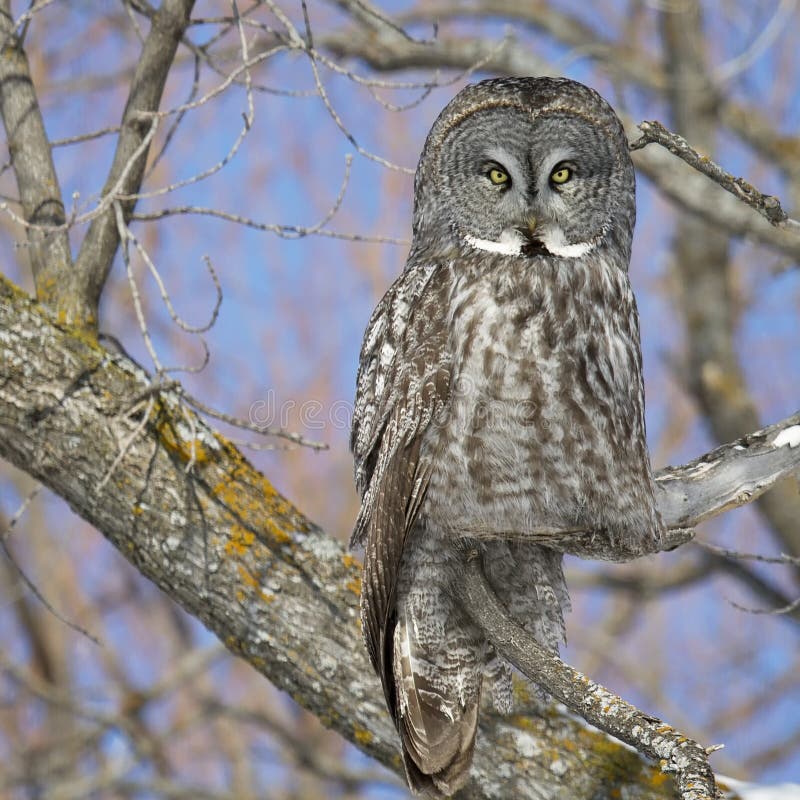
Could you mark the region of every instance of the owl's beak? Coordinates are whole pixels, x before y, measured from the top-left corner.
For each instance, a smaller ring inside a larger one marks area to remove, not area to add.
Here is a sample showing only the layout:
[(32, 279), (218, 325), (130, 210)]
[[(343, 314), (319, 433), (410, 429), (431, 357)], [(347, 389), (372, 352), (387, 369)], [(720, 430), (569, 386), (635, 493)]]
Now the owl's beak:
[(548, 253), (538, 236), (537, 226), (538, 220), (533, 214), (528, 214), (517, 229), (523, 237), (525, 242), (521, 249), (522, 254), (529, 256)]
[(536, 237), (537, 223), (537, 218), (534, 214), (530, 213), (524, 216), (516, 227), (516, 229), (522, 236), (526, 242), (531, 242)]

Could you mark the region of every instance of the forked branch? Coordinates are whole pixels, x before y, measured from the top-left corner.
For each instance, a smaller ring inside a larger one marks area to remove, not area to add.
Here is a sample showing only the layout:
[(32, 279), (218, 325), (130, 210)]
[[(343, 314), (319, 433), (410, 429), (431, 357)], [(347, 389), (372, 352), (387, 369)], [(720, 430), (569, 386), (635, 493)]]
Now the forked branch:
[[(138, 193), (144, 177), (148, 150), (147, 136), (152, 136), (152, 118), (147, 115), (158, 110), (168, 75), (172, 66), (177, 48), (188, 25), (194, 0), (165, 0), (154, 16), (132, 79), (113, 162), (102, 193), (104, 197), (112, 192), (127, 197)], [(105, 212), (93, 221), (82, 243), (76, 263), (76, 271), (81, 283), (80, 291), (89, 309), (93, 309), (92, 320), (68, 320), (89, 327), (96, 327), (96, 310), (102, 290), (120, 241), (113, 207), (109, 204)], [(122, 200), (121, 205), (125, 222), (129, 220), (135, 205), (135, 200)]]

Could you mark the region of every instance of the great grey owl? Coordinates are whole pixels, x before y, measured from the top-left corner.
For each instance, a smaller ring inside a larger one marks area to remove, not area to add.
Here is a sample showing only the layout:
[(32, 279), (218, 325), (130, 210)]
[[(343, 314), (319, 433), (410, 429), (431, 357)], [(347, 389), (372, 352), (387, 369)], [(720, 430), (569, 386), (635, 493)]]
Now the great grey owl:
[(460, 540), (473, 539), (482, 556), (484, 574), (511, 616), (554, 653), (564, 637), (563, 611), (569, 607), (557, 532), (542, 539), (542, 531), (591, 531), (600, 557), (615, 559), (657, 550), (663, 533), (645, 440), (644, 401), (637, 309), (627, 274), (635, 215), (635, 177), (621, 123), (609, 105), (592, 89), (567, 79), (511, 78), (484, 81), (464, 88), (439, 115), (428, 136), (416, 171), (412, 244), (406, 267), (371, 315), (361, 350), (351, 442), (361, 506), (352, 541), (365, 547), (361, 607), (364, 636), (399, 735), (409, 784), (418, 794), (452, 795), (467, 779), (474, 747), (482, 682), (490, 684), (495, 708), (506, 713), (512, 705), (511, 666), (497, 656), (453, 597), (452, 582), (459, 580)]

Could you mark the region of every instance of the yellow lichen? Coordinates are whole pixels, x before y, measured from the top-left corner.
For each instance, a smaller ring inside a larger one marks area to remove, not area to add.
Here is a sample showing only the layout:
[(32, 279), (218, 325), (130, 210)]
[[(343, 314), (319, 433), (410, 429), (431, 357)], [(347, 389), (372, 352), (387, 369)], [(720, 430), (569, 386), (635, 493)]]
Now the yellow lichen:
[[(270, 603), (276, 599), (274, 595), (263, 590), (257, 578), (250, 573), (244, 566), (238, 564), (238, 571), (241, 581), (247, 586), (254, 590), (258, 597), (265, 602)], [(237, 593), (237, 600), (238, 598), (238, 591)]]
[(346, 568), (350, 569), (355, 568), (360, 569), (361, 565), (360, 561), (355, 557), (350, 554), (346, 553), (342, 555), (342, 560)]
[(650, 779), (650, 783), (653, 787), (658, 788), (662, 786), (666, 783), (670, 781), (670, 777), (666, 773), (659, 771), (652, 771), (649, 777)]
[(657, 733), (661, 734), (673, 731), (673, 729), (670, 725), (664, 724), (660, 726), (656, 729)]
[(356, 723), (353, 727), (354, 738), (357, 743), (365, 746), (370, 744), (373, 740), (373, 735), (370, 731)]
[(197, 465), (203, 465), (210, 460), (209, 452), (200, 439), (196, 438), (187, 441), (180, 438), (169, 420), (163, 419), (158, 423), (157, 428), (162, 444), (172, 453), (176, 455), (187, 464), (191, 462)]
[(511, 723), (517, 728), (528, 731), (534, 731), (538, 727), (532, 718), (524, 715), (515, 715), (510, 718)]
[(268, 480), (248, 463), (237, 449), (220, 434), (215, 435), (223, 455), (222, 460), (232, 462), (232, 466), (228, 468), (211, 490), (212, 496), (219, 500), (240, 523), (252, 530), (264, 532), (265, 543), (280, 546), (287, 546), (293, 544), (292, 531), (305, 532), (311, 528), (300, 512), (278, 493)]
[(526, 681), (522, 680), (519, 676), (515, 675), (512, 678), (512, 688), (515, 699), (522, 704), (526, 704), (530, 703), (531, 699), (530, 684)]
[(252, 545), (255, 539), (255, 534), (235, 522), (230, 529), (230, 538), (226, 543), (224, 549), (227, 555), (243, 555)]
[(291, 537), (287, 532), (282, 530), (272, 519), (268, 518), (264, 520), (264, 525), (273, 540), (280, 544), (287, 544), (292, 541)]

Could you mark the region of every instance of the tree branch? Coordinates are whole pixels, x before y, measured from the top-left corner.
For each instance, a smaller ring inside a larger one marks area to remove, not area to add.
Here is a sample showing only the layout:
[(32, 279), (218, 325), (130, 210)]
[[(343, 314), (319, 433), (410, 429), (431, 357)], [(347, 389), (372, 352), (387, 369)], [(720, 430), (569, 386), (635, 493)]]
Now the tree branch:
[[(718, 235), (740, 237), (751, 240), (796, 260), (800, 260), (800, 236), (791, 228), (775, 226), (757, 212), (692, 168), (684, 164), (665, 149), (638, 149), (631, 154), (637, 171), (647, 177), (661, 193), (680, 209), (707, 226), (716, 227)], [(636, 137), (639, 128), (631, 121), (625, 126), (630, 136)]]
[(484, 578), (478, 550), (465, 552), (462, 575), (452, 585), (469, 615), (495, 649), (529, 678), (590, 723), (630, 745), (660, 764), (663, 772), (676, 774), (681, 800), (713, 800), (719, 796), (705, 749), (654, 717), (650, 717), (601, 686), (593, 682), (546, 650), (511, 619)]
[[(101, 195), (104, 199), (112, 191), (121, 196), (129, 197), (139, 192), (144, 175), (149, 147), (146, 142), (152, 123), (151, 114), (158, 110), (168, 75), (178, 46), (188, 25), (194, 0), (165, 0), (151, 20), (151, 26), (133, 77), (121, 124), (121, 128), (111, 168)], [(97, 324), (97, 309), (101, 293), (119, 244), (119, 235), (113, 209), (110, 205), (105, 212), (93, 220), (82, 243), (76, 263), (76, 271), (81, 284), (78, 291), (88, 311), (86, 315), (67, 319), (71, 323), (94, 329)], [(136, 204), (135, 199), (121, 200), (124, 221), (128, 222)]]
[[(737, 437), (760, 426), (759, 416), (736, 351), (734, 338), (737, 324), (733, 298), (729, 244), (726, 236), (693, 215), (685, 214), (680, 217), (674, 236), (674, 268), (678, 276), (678, 302), (685, 319), (688, 341), (693, 344), (686, 356), (690, 389), (708, 419), (713, 435), (721, 442)], [(669, 96), (675, 129), (703, 152), (713, 156), (717, 124), (714, 114), (715, 94), (707, 76), (701, 9), (696, 2), (660, 10), (660, 24), (667, 72), (671, 77)], [(800, 555), (800, 497), (794, 487), (788, 485), (780, 487), (758, 504), (781, 547), (793, 555)], [(703, 186), (695, 186), (695, 202), (710, 207), (717, 203), (720, 191), (702, 177)], [(794, 249), (800, 249), (800, 235), (785, 229), (780, 232), (794, 240)]]
[[(401, 770), (394, 731), (361, 642), (357, 606), (360, 583), (359, 563), (302, 515), (221, 435), (196, 416), (188, 426), (180, 395), (169, 389), (158, 395), (150, 416), (142, 417), (142, 403), (131, 409), (132, 402), (150, 389), (149, 377), (125, 356), (108, 352), (78, 330), (56, 326), (45, 310), (4, 279), (0, 283), (0, 454), (63, 497), (77, 513), (99, 529), (119, 551), (189, 613), (201, 620), (231, 649), (350, 741), (396, 771)], [(485, 713), (467, 798), (493, 796), (540, 797), (541, 787), (556, 782), (575, 800), (590, 800), (601, 786), (633, 798), (670, 798), (672, 788), (638, 757), (562, 716), (501, 718)], [(746, 499), (739, 486), (762, 488), (800, 463), (795, 416), (775, 439), (776, 426), (661, 475), (667, 497), (678, 500), (674, 518), (682, 524), (711, 514), (702, 497), (718, 509)], [(726, 479), (735, 480), (736, 486), (723, 490)], [(140, 425), (142, 433), (131, 441), (131, 433)]]
[(68, 319), (73, 315), (73, 298), (72, 283), (74, 274), (67, 230), (48, 231), (47, 227), (63, 226), (66, 220), (61, 192), (52, 157), (51, 145), (48, 139), (25, 51), (15, 27), (9, 0), (1, 0), (0, 5), (0, 38), (4, 43), (0, 67), (0, 110), (7, 136), (7, 143), (22, 205), (23, 219), (33, 227), (27, 227), (30, 261), (38, 298)]
[(780, 481), (800, 471), (800, 411), (775, 424), (754, 432), (709, 452), (698, 458), (679, 467), (666, 467), (656, 473), (657, 503), (665, 524), (672, 529), (692, 527), (712, 517), (755, 500)]
[(704, 174), (744, 203), (754, 209), (772, 225), (780, 225), (789, 222), (793, 228), (800, 228), (797, 222), (789, 220), (777, 197), (763, 194), (741, 178), (733, 176), (710, 159), (694, 150), (684, 138), (668, 130), (658, 121), (644, 121), (637, 126), (642, 134), (641, 138), (631, 144), (629, 149), (636, 151), (653, 142), (660, 145), (687, 163), (694, 169)]

